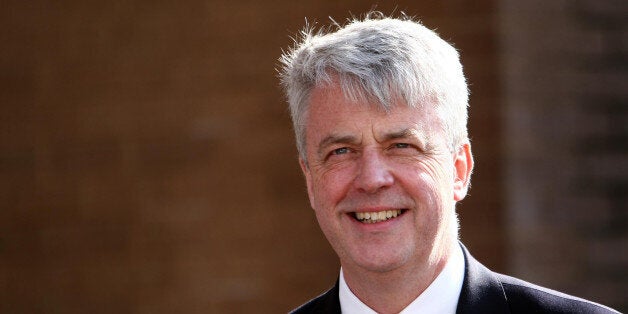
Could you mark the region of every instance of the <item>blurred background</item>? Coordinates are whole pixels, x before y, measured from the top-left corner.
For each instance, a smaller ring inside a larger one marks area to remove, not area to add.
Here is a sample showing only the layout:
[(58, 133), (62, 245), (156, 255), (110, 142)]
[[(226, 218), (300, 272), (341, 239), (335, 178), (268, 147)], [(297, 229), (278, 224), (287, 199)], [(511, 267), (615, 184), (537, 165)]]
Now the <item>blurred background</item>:
[(627, 311), (628, 267), (628, 145), (627, 66), (628, 36), (628, 2), (618, 0), (494, 1), (312, 1), (131, 1), (121, 2), (4, 0), (0, 6), (0, 313), (281, 313), (287, 311), (329, 288), (338, 276), (338, 260), (318, 228), (299, 171), (288, 112), (276, 76), (277, 59), (306, 20), (327, 25), (329, 15), (339, 22), (375, 7), (385, 13), (404, 12), (419, 19), (459, 49), (471, 89), (470, 130), (477, 165), (469, 197), (459, 205), (463, 241), (477, 258), (493, 269)]

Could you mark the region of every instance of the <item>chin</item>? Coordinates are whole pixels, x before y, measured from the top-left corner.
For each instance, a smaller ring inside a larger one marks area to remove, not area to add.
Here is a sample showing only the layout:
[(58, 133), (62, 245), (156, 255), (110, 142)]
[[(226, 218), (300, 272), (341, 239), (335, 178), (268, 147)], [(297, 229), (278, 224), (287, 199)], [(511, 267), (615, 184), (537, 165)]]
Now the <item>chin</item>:
[(374, 254), (370, 254), (358, 256), (356, 256), (352, 259), (352, 263), (365, 270), (373, 272), (382, 273), (388, 272), (399, 268), (408, 263), (408, 258), (401, 256), (390, 254), (386, 254), (380, 251)]

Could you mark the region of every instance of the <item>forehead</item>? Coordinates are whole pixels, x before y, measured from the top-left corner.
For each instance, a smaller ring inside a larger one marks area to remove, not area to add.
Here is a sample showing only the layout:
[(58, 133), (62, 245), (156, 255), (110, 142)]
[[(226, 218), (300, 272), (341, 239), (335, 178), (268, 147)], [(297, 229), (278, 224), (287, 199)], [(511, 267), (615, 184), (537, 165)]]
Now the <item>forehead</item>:
[(335, 129), (361, 125), (367, 123), (373, 124), (373, 127), (406, 127), (411, 126), (415, 128), (437, 128), (442, 124), (437, 114), (434, 104), (420, 104), (415, 107), (411, 107), (402, 102), (393, 103), (389, 110), (385, 110), (383, 106), (378, 104), (359, 100), (352, 100), (344, 94), (338, 84), (329, 84), (315, 87), (310, 94), (308, 114), (306, 122), (308, 130), (318, 130), (330, 128)]

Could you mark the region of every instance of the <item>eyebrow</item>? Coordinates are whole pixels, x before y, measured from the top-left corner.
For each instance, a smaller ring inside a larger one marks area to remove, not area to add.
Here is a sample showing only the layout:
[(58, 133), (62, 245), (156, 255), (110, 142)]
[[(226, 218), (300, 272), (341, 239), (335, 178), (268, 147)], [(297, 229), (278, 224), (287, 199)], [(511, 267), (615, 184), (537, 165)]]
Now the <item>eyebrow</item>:
[[(349, 135), (344, 136), (331, 134), (319, 142), (317, 151), (319, 155), (324, 153), (324, 148), (334, 144), (343, 143), (354, 144), (360, 142), (355, 136)], [(397, 131), (393, 131), (385, 134), (378, 142), (383, 142), (400, 139), (411, 138), (416, 139), (422, 142), (428, 140), (418, 134), (417, 130), (410, 128), (406, 128)]]
[(323, 150), (324, 148), (334, 144), (341, 143), (351, 143), (353, 144), (358, 142), (358, 139), (354, 136), (348, 135), (344, 136), (334, 135), (329, 135), (319, 142), (318, 147), (318, 154), (320, 155), (324, 153)]
[(429, 135), (424, 133), (419, 130), (411, 128), (406, 128), (400, 130), (387, 133), (379, 140), (379, 142), (394, 141), (392, 140), (406, 139), (413, 140), (419, 147), (421, 149), (425, 151), (431, 149), (431, 139)]
[(406, 128), (401, 130), (392, 132), (386, 133), (380, 141), (388, 141), (397, 139), (410, 138), (421, 138), (417, 135), (415, 130), (408, 128)]

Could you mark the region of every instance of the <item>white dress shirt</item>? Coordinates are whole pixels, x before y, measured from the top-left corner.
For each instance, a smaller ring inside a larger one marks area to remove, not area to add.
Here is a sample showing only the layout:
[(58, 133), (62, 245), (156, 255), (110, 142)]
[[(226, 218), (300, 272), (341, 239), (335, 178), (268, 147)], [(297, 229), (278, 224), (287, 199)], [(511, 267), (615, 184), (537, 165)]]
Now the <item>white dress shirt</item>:
[[(404, 309), (399, 314), (421, 313), (422, 314), (455, 314), (464, 278), (464, 258), (461, 247), (456, 244), (456, 248), (449, 260), (441, 272), (431, 284), (412, 302)], [(339, 279), (339, 297), (342, 314), (378, 314), (356, 297), (345, 282), (343, 272), (341, 267)]]

